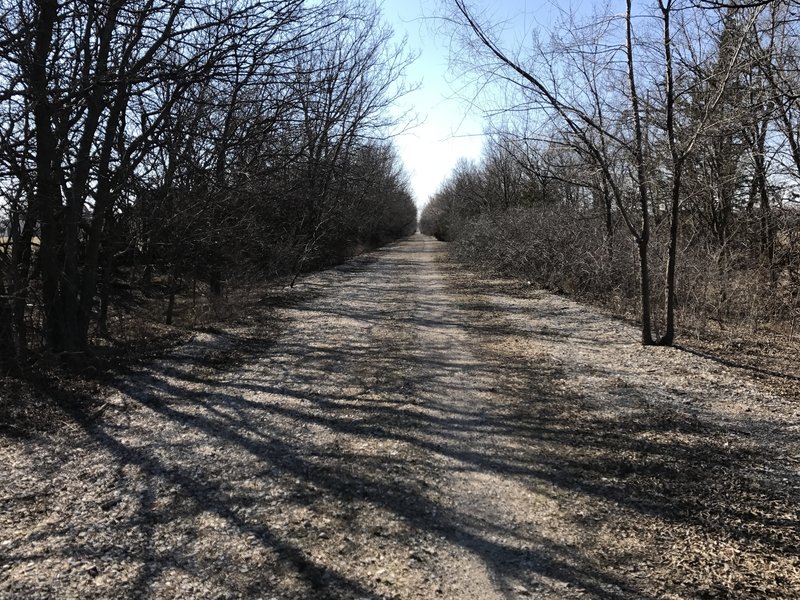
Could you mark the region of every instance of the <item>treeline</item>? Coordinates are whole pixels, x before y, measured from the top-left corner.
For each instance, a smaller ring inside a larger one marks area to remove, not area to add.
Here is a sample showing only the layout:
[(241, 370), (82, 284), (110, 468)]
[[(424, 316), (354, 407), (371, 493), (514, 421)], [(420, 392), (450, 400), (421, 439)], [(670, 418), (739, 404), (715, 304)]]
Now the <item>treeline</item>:
[(0, 5), (0, 347), (0, 369), (25, 365), (32, 352), (46, 351), (59, 356), (84, 356), (93, 336), (104, 333), (116, 289), (141, 290), (157, 284), (163, 292), (166, 321), (171, 320), (176, 295), (190, 288), (214, 297), (245, 280), (288, 275), (336, 261), (362, 247), (376, 246), (414, 231), (416, 214), (407, 182), (392, 145), (385, 141), (395, 123), (387, 109), (403, 91), (402, 75), (408, 59), (402, 44), (396, 45), (375, 4), (368, 0), (309, 2), (302, 0), (161, 0), (44, 0), (16, 2), (1, 0)]
[(480, 164), (461, 163), (429, 203), (420, 218), (421, 231), (452, 242), (455, 254), (461, 259), (535, 282), (548, 288), (609, 304), (621, 312), (635, 312), (641, 322), (643, 344), (673, 344), (679, 319), (697, 329), (728, 323), (757, 325), (769, 322), (794, 325), (800, 298), (800, 217), (796, 203), (800, 171), (800, 6), (795, 2), (710, 3), (685, 0), (659, 0), (618, 15), (599, 13), (583, 20), (564, 13), (548, 34), (532, 35), (525, 50), (504, 47), (492, 24), (479, 21), (464, 0), (454, 0), (451, 19), (462, 48), (455, 65), (476, 74), (478, 83), (504, 92), (501, 103), (486, 106), (504, 119), (493, 121), (490, 139)]

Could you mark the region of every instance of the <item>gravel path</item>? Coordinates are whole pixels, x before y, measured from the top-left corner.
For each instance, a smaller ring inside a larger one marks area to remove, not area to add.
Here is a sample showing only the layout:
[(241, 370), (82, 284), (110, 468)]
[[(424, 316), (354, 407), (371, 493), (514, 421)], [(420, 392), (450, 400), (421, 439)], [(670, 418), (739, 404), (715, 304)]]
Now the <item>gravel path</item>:
[(800, 472), (800, 406), (773, 377), (757, 376), (680, 350), (639, 347), (635, 328), (568, 301), (527, 287), (483, 279), (444, 261), (444, 244), (418, 236), (334, 270), (307, 277), (281, 298), (281, 333), (273, 340), (247, 328), (203, 335), (159, 362), (120, 379), (93, 425), (72, 424), (54, 433), (0, 442), (0, 597), (309, 598), (791, 598), (800, 596)]

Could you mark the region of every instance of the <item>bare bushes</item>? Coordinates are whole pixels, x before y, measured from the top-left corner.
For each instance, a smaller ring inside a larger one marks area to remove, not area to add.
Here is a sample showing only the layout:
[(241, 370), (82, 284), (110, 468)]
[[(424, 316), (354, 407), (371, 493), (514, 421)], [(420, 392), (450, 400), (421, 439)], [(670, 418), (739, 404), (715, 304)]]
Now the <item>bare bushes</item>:
[[(599, 216), (591, 211), (581, 212), (563, 204), (524, 206), (480, 214), (448, 227), (453, 233), (452, 254), (455, 259), (483, 270), (527, 281), (542, 288), (604, 305), (623, 316), (635, 317), (638, 308), (639, 280), (633, 245), (618, 222), (610, 240)], [(799, 328), (800, 240), (793, 211), (775, 212), (776, 245), (773, 263), (769, 263), (759, 249), (761, 233), (759, 215), (739, 215), (733, 232), (725, 245), (686, 228), (682, 237), (690, 241), (680, 249), (677, 293), (677, 308), (684, 332), (694, 335), (727, 332), (732, 336), (766, 329), (793, 335)], [(668, 240), (663, 228), (656, 226), (650, 254), (653, 296), (664, 295)], [(658, 333), (664, 326), (664, 313), (654, 310), (654, 328)]]
[(737, 214), (731, 234), (722, 245), (719, 240), (698, 235), (682, 252), (683, 267), (680, 274), (679, 299), (682, 314), (687, 327), (697, 334), (742, 326), (751, 331), (766, 329), (794, 334), (800, 301), (798, 294), (798, 269), (800, 265), (800, 237), (797, 233), (795, 210), (772, 210), (774, 243), (771, 253), (766, 250), (761, 214)]
[[(452, 241), (451, 252), (456, 259), (484, 270), (528, 281), (543, 288), (601, 304), (626, 317), (638, 317), (641, 283), (636, 244), (619, 212), (597, 200), (596, 190), (585, 184), (551, 180), (544, 185), (519, 163), (509, 163), (518, 184), (506, 193), (498, 192), (496, 172), (500, 151), (495, 147), (490, 159), (478, 165), (461, 165), (424, 209), (420, 223), (422, 232)], [(684, 334), (740, 336), (763, 329), (795, 335), (800, 304), (800, 217), (792, 207), (772, 206), (767, 214), (760, 208), (733, 210), (727, 216), (724, 236), (708, 225), (708, 217), (695, 206), (687, 205), (678, 238), (675, 308)], [(669, 219), (654, 206), (648, 257), (649, 293), (655, 298), (665, 298), (670, 242)], [(667, 327), (663, 304), (656, 303), (651, 314), (654, 334), (661, 335)]]
[(612, 287), (612, 272), (634, 267), (620, 258), (609, 261), (607, 240), (594, 219), (587, 218), (577, 219), (562, 205), (520, 207), (494, 214), (486, 214), (463, 226), (454, 246), (455, 257), (507, 275), (524, 278), (550, 290), (592, 298), (606, 297)]
[(619, 229), (610, 240), (598, 221), (591, 213), (579, 216), (563, 205), (546, 206), (520, 207), (494, 214), (483, 215), (462, 227), (453, 247), (453, 256), (457, 259), (485, 270), (529, 281), (539, 287), (585, 300), (602, 303), (622, 314), (635, 314), (638, 296), (637, 266), (633, 258), (632, 245)]
[(501, 27), (464, 0), (454, 0), (447, 20), (458, 47), (452, 66), (476, 76), (475, 103), (484, 106), (493, 134), (481, 165), (465, 176), (458, 168), (432, 201), (425, 226), (441, 238), (475, 246), (475, 250), (458, 250), (461, 256), (494, 263), (505, 272), (519, 272), (548, 287), (628, 306), (635, 285), (643, 345), (673, 345), (679, 328), (701, 330), (711, 324), (749, 325), (794, 323), (797, 301), (795, 210), (785, 208), (800, 180), (798, 125), (797, 10), (793, 3), (758, 2), (739, 6), (707, 6), (692, 2), (626, 3), (625, 11), (579, 16), (568, 11), (519, 47), (498, 33)]

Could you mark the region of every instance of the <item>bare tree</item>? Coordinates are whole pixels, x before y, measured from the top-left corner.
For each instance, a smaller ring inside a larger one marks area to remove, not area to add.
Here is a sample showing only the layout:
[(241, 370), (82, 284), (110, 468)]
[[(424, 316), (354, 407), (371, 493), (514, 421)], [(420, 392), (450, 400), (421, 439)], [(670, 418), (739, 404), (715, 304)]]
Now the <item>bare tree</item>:
[[(41, 328), (48, 350), (63, 357), (82, 356), (88, 349), (92, 323), (104, 331), (118, 267), (127, 270), (129, 282), (145, 286), (154, 272), (168, 281), (167, 320), (172, 319), (176, 293), (184, 280), (203, 281), (212, 296), (221, 296), (224, 281), (241, 276), (249, 269), (279, 272), (269, 266), (287, 255), (293, 232), (312, 248), (335, 236), (335, 220), (346, 213), (356, 155), (368, 142), (388, 137), (395, 119), (387, 117), (387, 107), (403, 90), (402, 71), (410, 58), (400, 46), (390, 45), (391, 31), (383, 25), (376, 5), (356, 0), (321, 3), (287, 0), (212, 2), (173, 0), (155, 4), (130, 0), (91, 4), (68, 0), (0, 4), (0, 111), (10, 119), (0, 132), (0, 176), (3, 235), (0, 244), (0, 329), (20, 363), (29, 344), (29, 323)], [(408, 198), (398, 183), (395, 199), (407, 214)]]
[[(675, 58), (680, 37), (674, 29), (675, 14), (681, 14), (680, 30), (684, 38), (691, 28), (708, 24), (691, 22), (675, 1), (658, 1), (658, 20), (661, 26), (660, 52), (653, 51), (654, 43), (640, 44), (635, 35), (631, 1), (627, 2), (622, 34), (612, 26), (613, 17), (597, 19), (597, 34), (573, 21), (561, 31), (578, 31), (588, 42), (572, 39), (569, 44), (557, 42), (549, 49), (539, 48), (533, 62), (525, 63), (523, 58), (513, 58), (476, 18), (464, 0), (454, 0), (455, 17), (487, 53), (474, 57), (477, 65), (489, 57), (489, 77), (501, 69), (507, 70), (503, 77), (521, 88), (528, 101), (528, 110), (538, 110), (557, 120), (561, 127), (556, 141), (564, 150), (582, 158), (597, 174), (593, 187), (606, 204), (607, 236), (611, 238), (612, 223), (611, 204), (637, 246), (639, 270), (642, 334), (642, 343), (672, 345), (675, 337), (676, 279), (684, 167), (698, 140), (728, 89), (728, 82), (741, 53), (745, 37), (739, 34), (726, 48), (727, 54), (719, 58), (712, 78), (705, 82), (705, 91), (697, 117), (690, 121), (678, 116), (678, 102), (696, 82), (684, 76), (676, 77)], [(653, 196), (656, 174), (665, 170), (657, 165), (656, 140), (663, 135), (668, 155), (669, 191), (664, 203), (669, 230), (665, 280), (664, 329), (662, 336), (654, 336), (652, 320), (650, 259), (649, 255), (652, 233), (651, 212), (661, 199), (661, 194)], [(651, 65), (661, 63), (663, 71), (660, 77), (647, 76), (645, 93), (640, 82), (644, 63)], [(610, 92), (615, 83), (618, 90), (622, 72), (616, 68), (620, 62), (625, 65), (626, 94)], [(565, 77), (564, 73), (574, 73), (581, 77), (581, 86)], [(691, 59), (689, 48), (686, 55), (679, 54), (682, 65)], [(751, 10), (746, 17), (752, 23), (759, 11)], [(540, 73), (549, 74), (546, 81)]]

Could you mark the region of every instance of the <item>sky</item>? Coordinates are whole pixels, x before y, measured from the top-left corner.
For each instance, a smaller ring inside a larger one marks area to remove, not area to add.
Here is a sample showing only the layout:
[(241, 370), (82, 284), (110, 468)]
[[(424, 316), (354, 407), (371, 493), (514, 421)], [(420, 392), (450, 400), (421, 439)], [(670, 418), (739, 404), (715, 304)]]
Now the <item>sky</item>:
[(418, 206), (423, 206), (451, 171), (460, 158), (478, 159), (481, 153), (483, 138), (483, 120), (477, 111), (470, 112), (464, 102), (458, 98), (449, 81), (448, 69), (449, 51), (444, 36), (434, 34), (436, 25), (429, 18), (438, 3), (427, 0), (384, 0), (382, 4), (384, 17), (393, 28), (397, 37), (407, 36), (409, 50), (420, 55), (406, 71), (408, 82), (419, 86), (400, 101), (398, 111), (415, 113), (418, 124), (395, 138), (395, 143), (410, 179), (412, 191)]
[[(441, 1), (421, 0), (382, 0), (381, 4), (385, 20), (392, 26), (398, 39), (407, 36), (409, 50), (420, 55), (407, 71), (408, 82), (418, 83), (418, 88), (403, 98), (398, 108), (400, 112), (407, 110), (417, 115), (419, 124), (395, 138), (395, 143), (410, 179), (412, 191), (418, 206), (423, 206), (436, 191), (461, 158), (476, 160), (480, 159), (484, 137), (484, 122), (479, 109), (469, 106), (465, 98), (464, 83), (449, 72), (449, 41), (445, 33), (437, 32), (438, 24), (435, 18), (441, 7)], [(529, 29), (548, 20), (560, 0), (505, 0), (499, 3), (491, 0), (474, 0), (471, 4), (478, 11), (488, 10), (495, 17), (508, 20), (518, 40)]]

